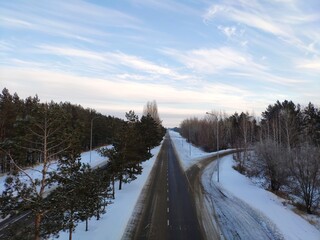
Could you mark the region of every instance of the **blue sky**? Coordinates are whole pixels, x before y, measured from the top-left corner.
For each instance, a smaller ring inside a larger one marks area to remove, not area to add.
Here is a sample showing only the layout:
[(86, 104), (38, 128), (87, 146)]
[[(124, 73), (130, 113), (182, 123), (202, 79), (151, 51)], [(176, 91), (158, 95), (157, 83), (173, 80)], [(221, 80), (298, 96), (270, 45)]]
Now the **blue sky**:
[(133, 110), (140, 114), (147, 101), (156, 100), (161, 119), (166, 127), (177, 126), (183, 119), (193, 116), (204, 116), (206, 111), (219, 110), (229, 113), (247, 111), (258, 116), (270, 104), (287, 99), (304, 105), (311, 101), (319, 107), (320, 98), (320, 0), (272, 0), (268, 1), (246, 0), (192, 0), (178, 1), (160, 0), (82, 1), (68, 0), (64, 1), (12, 0), (0, 2), (0, 88), (7, 87), (12, 93), (16, 92), (23, 98), (37, 94), (42, 101), (69, 101), (87, 107), (94, 108), (103, 113), (123, 117), (126, 111)]

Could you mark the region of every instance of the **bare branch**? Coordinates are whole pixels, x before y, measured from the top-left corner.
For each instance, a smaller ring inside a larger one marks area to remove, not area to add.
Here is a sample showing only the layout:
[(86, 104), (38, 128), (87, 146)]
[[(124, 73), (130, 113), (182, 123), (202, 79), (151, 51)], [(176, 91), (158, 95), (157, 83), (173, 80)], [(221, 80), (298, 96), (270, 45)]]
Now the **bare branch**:
[(33, 189), (36, 194), (37, 192), (36, 185), (34, 179), (23, 169), (17, 164), (16, 163), (12, 157), (12, 155), (8, 152), (6, 150), (2, 149), (2, 151), (3, 151), (9, 156), (11, 163), (13, 163), (15, 167), (27, 177), (31, 183)]

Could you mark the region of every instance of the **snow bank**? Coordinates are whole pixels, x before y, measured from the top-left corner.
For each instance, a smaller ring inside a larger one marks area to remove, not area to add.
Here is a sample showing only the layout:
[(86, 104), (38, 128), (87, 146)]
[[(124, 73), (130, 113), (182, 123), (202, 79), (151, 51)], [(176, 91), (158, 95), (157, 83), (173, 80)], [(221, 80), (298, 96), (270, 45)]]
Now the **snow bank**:
[[(185, 171), (193, 165), (197, 163), (205, 158), (209, 157), (216, 156), (218, 152), (213, 152), (209, 153), (205, 152), (197, 147), (193, 146), (193, 145), (188, 143), (185, 138), (182, 137), (179, 133), (175, 131), (169, 130), (169, 134), (176, 152), (179, 158), (180, 162), (182, 166)], [(219, 154), (227, 152), (232, 150), (221, 150), (220, 149)]]
[[(121, 239), (135, 206), (144, 185), (147, 179), (155, 161), (160, 150), (161, 146), (158, 146), (150, 152), (154, 155), (151, 159), (147, 161), (142, 163), (143, 170), (142, 174), (137, 177), (137, 179), (129, 184), (124, 184), (121, 191), (116, 191), (115, 199), (113, 204), (107, 206), (106, 210), (106, 214), (102, 215), (99, 221), (94, 218), (89, 221), (89, 230), (87, 233), (85, 230), (85, 222), (80, 223), (73, 234), (73, 239), (80, 240), (94, 239), (94, 240), (117, 239)], [(60, 239), (68, 239), (68, 232), (61, 232), (59, 238)]]
[[(311, 224), (282, 204), (281, 198), (275, 195), (270, 192), (258, 187), (251, 182), (251, 180), (233, 169), (234, 161), (231, 155), (221, 158), (220, 165), (220, 182), (218, 184), (232, 194), (245, 202), (255, 209), (258, 209), (274, 223), (275, 223), (286, 239), (295, 240), (320, 240), (320, 232)], [(216, 181), (216, 172), (212, 177), (212, 181)]]

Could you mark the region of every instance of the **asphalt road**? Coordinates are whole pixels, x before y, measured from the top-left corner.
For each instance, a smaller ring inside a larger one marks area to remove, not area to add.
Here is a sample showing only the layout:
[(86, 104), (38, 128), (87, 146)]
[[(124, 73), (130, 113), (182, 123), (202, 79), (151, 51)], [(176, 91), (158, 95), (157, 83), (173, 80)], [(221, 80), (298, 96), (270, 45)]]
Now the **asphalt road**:
[(181, 239), (186, 240), (204, 239), (197, 217), (196, 210), (189, 183), (185, 175), (180, 166), (172, 146), (170, 138), (167, 134), (151, 174), (150, 186), (145, 196), (146, 201), (143, 207), (141, 217), (136, 225), (136, 229), (134, 229), (132, 239), (173, 239), (177, 240)]

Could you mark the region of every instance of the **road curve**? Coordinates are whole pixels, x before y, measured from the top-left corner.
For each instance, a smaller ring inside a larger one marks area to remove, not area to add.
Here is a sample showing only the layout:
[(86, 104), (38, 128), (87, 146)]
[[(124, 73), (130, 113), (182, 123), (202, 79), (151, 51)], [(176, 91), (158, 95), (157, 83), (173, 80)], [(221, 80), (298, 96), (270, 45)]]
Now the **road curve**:
[(221, 233), (225, 239), (232, 239), (261, 240), (270, 239), (277, 240), (284, 239), (275, 225), (265, 216), (258, 210), (254, 209), (244, 202), (234, 196), (225, 190), (214, 180), (212, 180), (212, 176), (216, 168), (216, 163), (212, 162), (203, 170), (201, 178), (203, 190), (205, 197), (205, 201), (207, 206), (211, 207), (211, 211), (215, 214), (215, 219), (219, 224)]

